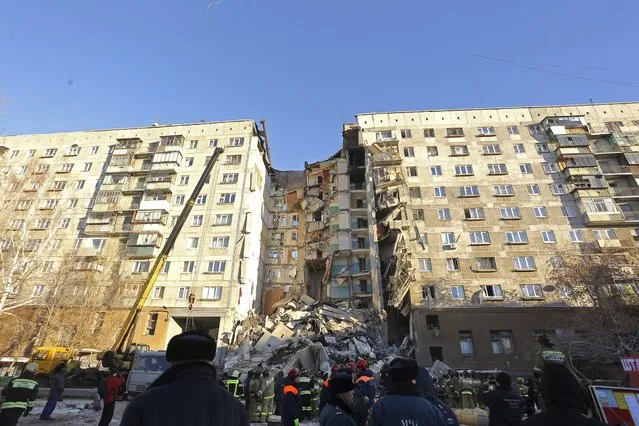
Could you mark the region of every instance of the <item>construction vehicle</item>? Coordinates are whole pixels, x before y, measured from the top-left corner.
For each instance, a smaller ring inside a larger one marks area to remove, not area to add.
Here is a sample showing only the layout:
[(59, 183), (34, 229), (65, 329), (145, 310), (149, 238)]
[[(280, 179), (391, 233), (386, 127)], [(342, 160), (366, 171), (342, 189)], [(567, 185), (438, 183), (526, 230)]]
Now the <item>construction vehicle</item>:
[(164, 265), (169, 254), (172, 250), (178, 236), (187, 220), (189, 215), (202, 188), (206, 182), (214, 166), (224, 149), (217, 147), (213, 153), (184, 207), (150, 271), (146, 281), (139, 291), (136, 300), (128, 314), (126, 319), (111, 348), (101, 355), (102, 366), (106, 368), (116, 368), (122, 370), (130, 370), (137, 355), (149, 349), (148, 345), (142, 345), (130, 343), (125, 351), (126, 344), (130, 341), (139, 315)]
[(90, 386), (96, 383), (100, 373), (101, 367), (99, 356), (101, 350), (90, 348), (83, 348), (76, 350), (72, 350), (66, 347), (56, 346), (44, 346), (40, 347), (36, 347), (34, 352), (28, 360), (29, 363), (33, 363), (37, 365), (36, 378), (40, 386), (45, 387), (49, 386), (49, 376), (60, 363), (65, 362), (67, 374), (67, 384), (71, 386)]

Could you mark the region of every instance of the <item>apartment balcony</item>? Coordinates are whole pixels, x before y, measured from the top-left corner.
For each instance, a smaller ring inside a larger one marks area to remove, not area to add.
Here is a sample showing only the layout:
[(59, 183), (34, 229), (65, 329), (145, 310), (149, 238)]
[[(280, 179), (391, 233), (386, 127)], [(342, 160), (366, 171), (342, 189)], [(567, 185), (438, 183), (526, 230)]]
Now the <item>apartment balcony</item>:
[(100, 263), (96, 262), (78, 261), (73, 265), (73, 269), (76, 271), (95, 272), (102, 272), (104, 271), (104, 267), (105, 266)]
[(630, 199), (639, 198), (639, 187), (611, 187), (610, 190), (611, 193), (614, 198), (625, 199)]
[(158, 182), (147, 182), (144, 189), (147, 190), (151, 190), (157, 192), (168, 193), (172, 193), (174, 182), (172, 181), (162, 181)]
[(123, 224), (122, 231), (124, 232), (147, 233), (158, 233), (162, 234), (164, 231), (165, 225), (161, 223), (130, 223), (126, 225), (127, 230)]
[(370, 249), (370, 245), (367, 240), (365, 243), (353, 242), (351, 244), (351, 249), (355, 252), (359, 252), (357, 253), (364, 252), (368, 252)]
[(356, 283), (352, 283), (351, 285), (351, 289), (353, 297), (368, 297), (372, 296), (372, 284), (367, 282), (366, 284)]
[(639, 223), (639, 211), (622, 211), (622, 215), (625, 222), (626, 223), (630, 223), (635, 224)]
[(633, 175), (631, 167), (624, 165), (611, 165), (601, 164), (600, 167), (602, 174), (611, 176), (614, 175)]
[(139, 259), (148, 258), (153, 258), (157, 256), (160, 252), (160, 248), (153, 245), (148, 246), (127, 246), (127, 255), (131, 258), (141, 258)]
[(352, 270), (353, 275), (362, 275), (371, 273), (370, 260), (366, 260), (365, 264), (354, 263), (350, 266), (352, 266), (351, 270)]
[(111, 163), (107, 165), (105, 172), (107, 174), (127, 174), (135, 172), (135, 166), (132, 161), (126, 164), (114, 164), (112, 159)]
[(75, 255), (79, 257), (92, 257), (99, 256), (103, 251), (103, 247), (83, 246), (81, 246), (76, 250)]
[(386, 151), (372, 154), (371, 157), (372, 164), (375, 166), (381, 166), (396, 165), (401, 164), (402, 160), (397, 149), (391, 151)]
[(586, 155), (593, 155), (589, 147), (576, 146), (572, 146), (566, 147), (558, 146), (555, 149), (555, 154), (559, 157), (563, 156)]
[(108, 233), (114, 232), (114, 224), (110, 223), (97, 223), (91, 224), (93, 223), (86, 223), (84, 230), (84, 234), (89, 235), (102, 235)]
[(176, 161), (169, 161), (167, 162), (158, 162), (150, 163), (149, 170), (154, 171), (160, 171), (167, 172), (172, 174), (176, 174), (181, 162)]
[(625, 152), (625, 149), (619, 145), (606, 142), (596, 141), (598, 142), (594, 142), (590, 145), (590, 149), (594, 155), (598, 156), (611, 155), (616, 155)]
[(143, 200), (139, 203), (138, 210), (160, 210), (168, 212), (170, 209), (170, 202), (167, 200)]
[(384, 176), (378, 176), (374, 177), (374, 182), (376, 186), (376, 191), (404, 184), (404, 180), (403, 176), (399, 173), (395, 174), (397, 175), (391, 176), (390, 175)]
[(633, 133), (614, 132), (610, 134), (609, 138), (611, 144), (615, 144), (621, 146), (634, 146), (639, 145), (639, 136)]
[(365, 183), (361, 182), (362, 183), (352, 183), (350, 184), (350, 188), (351, 192), (365, 192), (366, 190), (366, 188)]
[(626, 222), (622, 214), (618, 212), (614, 213), (607, 212), (603, 212), (585, 211), (582, 208), (582, 213), (584, 217), (586, 225), (607, 225), (622, 224)]
[(610, 189), (604, 186), (600, 186), (596, 185), (590, 186), (579, 184), (567, 184), (567, 188), (572, 194), (576, 199), (587, 199), (595, 197), (610, 197), (611, 193)]

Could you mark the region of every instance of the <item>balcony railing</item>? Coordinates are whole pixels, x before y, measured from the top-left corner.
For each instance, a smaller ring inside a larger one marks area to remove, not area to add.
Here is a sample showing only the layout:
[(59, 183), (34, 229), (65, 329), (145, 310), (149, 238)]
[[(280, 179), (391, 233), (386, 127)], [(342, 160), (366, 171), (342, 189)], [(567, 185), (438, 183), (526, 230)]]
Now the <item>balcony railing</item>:
[(613, 175), (616, 174), (631, 174), (631, 170), (630, 167), (623, 165), (601, 165), (600, 167), (603, 174)]
[(613, 196), (616, 197), (639, 197), (639, 187), (611, 187), (610, 190)]

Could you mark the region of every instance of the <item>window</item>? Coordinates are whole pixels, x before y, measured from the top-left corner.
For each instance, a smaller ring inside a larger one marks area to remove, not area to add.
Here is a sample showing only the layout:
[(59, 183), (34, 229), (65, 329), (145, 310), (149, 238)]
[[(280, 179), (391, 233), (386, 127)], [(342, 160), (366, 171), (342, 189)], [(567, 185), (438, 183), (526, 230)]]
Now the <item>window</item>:
[(237, 173), (224, 173), (222, 176), (222, 183), (226, 184), (237, 183), (238, 181), (239, 174)]
[(84, 163), (83, 172), (87, 172), (91, 170), (92, 166), (92, 163)]
[(533, 207), (533, 209), (535, 217), (539, 218), (543, 218), (547, 217), (547, 212), (546, 207), (540, 206), (535, 206), (537, 207)]
[(51, 250), (57, 250), (60, 248), (62, 240), (60, 239), (54, 239), (52, 242), (51, 246)]
[(431, 175), (434, 176), (442, 176), (442, 170), (441, 166), (431, 166), (430, 171), (431, 169)]
[(291, 235), (291, 240), (293, 241), (297, 241), (298, 239), (298, 232), (292, 232)]
[(400, 134), (401, 134), (401, 138), (405, 138), (409, 139), (412, 138), (412, 133), (410, 129), (401, 129)]
[(532, 174), (533, 172), (532, 167), (530, 163), (521, 163), (519, 164), (520, 172), (523, 174)]
[(536, 184), (528, 184), (527, 187), (527, 191), (529, 195), (540, 195), (540, 190), (538, 185)]
[(161, 274), (168, 274), (170, 270), (170, 266), (171, 262), (167, 262), (169, 261), (165, 262), (162, 268)]
[(494, 185), (493, 187), (494, 195), (497, 196), (513, 196), (514, 194), (513, 186), (508, 184), (506, 185)]
[(211, 248), (218, 249), (223, 248), (227, 248), (229, 245), (230, 237), (226, 236), (220, 236), (216, 237), (213, 237), (211, 243)]
[(469, 151), (467, 146), (465, 145), (459, 145), (455, 146), (450, 146), (451, 152), (451, 156), (467, 156), (469, 155)]
[(38, 219), (35, 221), (34, 228), (35, 229), (48, 229), (51, 223), (51, 220), (49, 219)]
[(574, 207), (570, 206), (561, 206), (561, 209), (563, 216), (570, 218), (576, 217), (576, 210)]
[(447, 128), (446, 131), (446, 136), (449, 137), (462, 137), (464, 136), (464, 132), (462, 128)]
[(34, 287), (33, 295), (34, 297), (39, 296), (44, 292), (44, 285), (40, 284)]
[(99, 146), (92, 146), (90, 151), (90, 155), (96, 155), (99, 151)]
[(491, 244), (491, 241), (489, 232), (485, 231), (475, 231), (469, 233), (470, 240), (470, 244), (473, 245), (478, 245)]
[(14, 150), (10, 152), (10, 158), (14, 158), (18, 156), (19, 155), (19, 151), (18, 150)]
[(195, 201), (195, 204), (199, 205), (203, 205), (205, 204), (207, 199), (207, 195), (205, 194), (202, 194), (198, 195)]
[(594, 231), (593, 229), (593, 234), (596, 240), (610, 240), (617, 239), (616, 232), (612, 229), (595, 229)]
[(557, 172), (559, 172), (559, 169), (557, 163), (553, 162), (545, 162), (541, 164), (545, 174), (549, 174)]
[(417, 167), (413, 167), (406, 167), (407, 178), (408, 177), (416, 177), (418, 176)]
[(133, 267), (132, 272), (137, 274), (138, 273), (144, 273), (149, 272), (150, 265), (150, 261), (136, 261), (133, 263)]
[(436, 297), (436, 291), (435, 286), (431, 285), (426, 285), (428, 286), (423, 286), (421, 287), (422, 293), (422, 299), (425, 300), (435, 299)]
[(491, 175), (501, 175), (506, 174), (508, 173), (507, 169), (506, 164), (488, 164), (488, 174)]
[(185, 195), (176, 195), (174, 202), (175, 205), (183, 205), (185, 201)]
[(501, 330), (495, 331), (491, 330), (490, 333), (491, 344), (494, 354), (514, 354), (514, 347), (512, 331), (508, 330)]
[(53, 186), (53, 190), (59, 191), (64, 189), (66, 184), (66, 182), (64, 181), (54, 181)]
[(428, 243), (428, 236), (426, 232), (423, 232), (419, 235), (418, 239), (419, 238), (420, 243), (427, 247)]
[(443, 186), (436, 186), (438, 187), (434, 187), (434, 196), (437, 197), (446, 197), (446, 188)]
[(203, 287), (202, 295), (202, 299), (205, 300), (220, 300), (222, 296), (222, 287), (217, 286), (215, 287)]
[(239, 165), (241, 162), (242, 156), (240, 155), (227, 155), (226, 158), (225, 164), (228, 165)]
[(497, 271), (497, 265), (495, 257), (475, 257), (474, 259), (475, 265), (473, 271)]
[(483, 145), (482, 150), (483, 148), (483, 155), (498, 155), (502, 153), (501, 148), (499, 144), (486, 144), (488, 145)]
[(419, 187), (410, 187), (409, 190), (409, 197), (412, 198), (421, 198), (421, 191)]
[(518, 154), (523, 154), (526, 152), (523, 144), (514, 144), (513, 147), (515, 153)]
[(527, 244), (528, 242), (526, 231), (509, 231), (505, 233), (506, 239), (506, 240), (508, 244)]
[(27, 158), (33, 158), (35, 154), (36, 150), (32, 149), (31, 149), (27, 151)]
[(519, 207), (503, 207), (505, 208), (500, 208), (500, 218), (503, 219), (507, 220), (512, 219), (521, 219), (521, 215)]
[(219, 226), (224, 225), (230, 225), (232, 222), (232, 214), (217, 214), (215, 218), (214, 226), (215, 225)]
[(69, 218), (62, 218), (60, 221), (59, 226), (61, 229), (65, 229), (69, 227), (71, 219)]
[(193, 261), (184, 261), (183, 264), (183, 268), (182, 272), (185, 273), (193, 273), (195, 270), (195, 262)]
[(536, 151), (538, 154), (549, 153), (550, 151), (549, 145), (546, 143), (536, 143), (535, 146)]
[(177, 300), (186, 300), (189, 298), (190, 292), (190, 287), (179, 287), (178, 290), (177, 296)]
[(51, 149), (46, 149), (45, 152), (44, 157), (52, 157), (56, 155), (57, 151), (57, 149), (49, 148)]
[(85, 184), (85, 180), (78, 180), (76, 183), (75, 188), (76, 190), (80, 190), (83, 189)]
[(446, 208), (444, 209), (438, 209), (437, 211), (439, 220), (451, 220), (451, 216), (450, 209)]
[(163, 286), (158, 286), (153, 288), (152, 299), (158, 300), (159, 299), (163, 299), (164, 295), (165, 287)]
[(554, 231), (541, 231), (541, 234), (543, 242), (547, 244), (552, 244), (556, 243), (556, 239), (555, 236)]
[(569, 233), (570, 238), (573, 243), (579, 243), (584, 242), (583, 232), (580, 230), (570, 230)]
[(72, 163), (65, 163), (67, 164), (63, 164), (58, 171), (60, 173), (68, 173), (72, 171), (74, 164)]
[(456, 240), (454, 232), (445, 232), (441, 233), (441, 240), (443, 245), (448, 245), (455, 244)]
[(198, 141), (196, 140), (190, 140), (189, 143), (189, 149), (196, 149), (198, 145)]
[(460, 271), (460, 263), (459, 258), (446, 258), (446, 260), (447, 270), (452, 272), (455, 271)]
[(291, 257), (291, 258), (296, 259), (298, 258), (298, 250), (296, 249), (292, 249), (290, 253)]
[(184, 162), (185, 167), (192, 167), (194, 163), (194, 157), (186, 157), (185, 160), (185, 164)]
[(468, 220), (478, 220), (485, 219), (485, 213), (483, 208), (481, 207), (477, 207), (473, 208), (468, 208), (464, 209), (465, 218)]
[(203, 220), (203, 215), (195, 215), (192, 217), (192, 221), (191, 226), (196, 227), (202, 226)]
[(455, 175), (460, 176), (467, 176), (472, 175), (474, 174), (472, 165), (459, 165), (455, 166)]
[(208, 143), (208, 148), (214, 148), (218, 146), (218, 139), (210, 139)]
[(199, 237), (189, 237), (187, 238), (186, 247), (188, 249), (197, 249), (199, 244)]
[(50, 165), (46, 164), (40, 164), (36, 170), (36, 174), (42, 174), (47, 173), (50, 167)]
[(608, 130), (612, 132), (620, 132), (623, 125), (623, 122), (619, 121), (608, 121), (610, 122), (605, 122), (605, 125)]
[(184, 186), (184, 185), (188, 185), (189, 180), (189, 176), (187, 175), (182, 175), (184, 176), (180, 176), (179, 185)]
[(9, 223), (9, 228), (12, 230), (21, 230), (24, 226), (26, 222), (24, 219), (12, 219)]
[(614, 201), (610, 198), (594, 198), (592, 199), (583, 200), (583, 204), (584, 208), (587, 212), (598, 213), (617, 213), (617, 206)]
[[(412, 209), (413, 219), (414, 220), (424, 220), (425, 218), (423, 209)], [(355, 228), (358, 229), (360, 228)]]
[(459, 339), (460, 349), (462, 356), (469, 357), (474, 357), (474, 350), (472, 336), (472, 332), (469, 330), (460, 330), (458, 333)]
[(509, 135), (517, 135), (521, 134), (519, 132), (518, 126), (514, 125), (510, 125), (512, 126), (508, 126), (507, 128)]
[(69, 156), (76, 156), (80, 153), (81, 149), (81, 148), (77, 146), (73, 146), (69, 148), (68, 147), (66, 155)]
[(212, 273), (224, 273), (226, 266), (226, 261), (221, 260), (217, 260), (215, 261), (209, 261), (207, 267), (207, 272)]
[(482, 293), (484, 298), (489, 299), (502, 299), (503, 295), (501, 285), (495, 284), (491, 285), (485, 285), (481, 286)]
[(218, 203), (223, 204), (230, 204), (235, 202), (236, 193), (224, 193), (220, 195), (220, 199), (219, 197)]
[(451, 298), (455, 300), (461, 300), (465, 299), (465, 297), (464, 286), (460, 285), (453, 285), (455, 286), (451, 286)]
[(155, 334), (157, 323), (159, 313), (149, 313), (148, 316), (144, 334), (147, 335), (152, 336)]
[(478, 186), (474, 185), (470, 186), (461, 186), (459, 189), (460, 193), (460, 197), (476, 197), (480, 195)]
[(424, 129), (423, 132), (425, 138), (434, 138), (435, 136), (435, 132), (433, 128), (426, 128), (428, 129)]
[(519, 257), (513, 257), (513, 265), (515, 270), (536, 270), (536, 265), (533, 256), (521, 256)]
[(431, 259), (429, 258), (419, 258), (418, 261), (418, 267), (420, 272), (431, 272), (432, 270), (432, 266)]
[(427, 154), (429, 157), (434, 156), (438, 156), (438, 147), (436, 146), (427, 146)]
[(543, 298), (543, 294), (542, 290), (541, 285), (537, 284), (524, 284), (520, 286), (522, 291), (522, 294), (524, 298), (534, 298), (536, 299)]
[(478, 127), (476, 131), (476, 136), (493, 136), (497, 133), (496, 132), (494, 127), (490, 126), (491, 127)]
[(43, 262), (42, 272), (48, 273), (53, 271), (54, 266), (54, 262), (52, 261), (47, 261)]

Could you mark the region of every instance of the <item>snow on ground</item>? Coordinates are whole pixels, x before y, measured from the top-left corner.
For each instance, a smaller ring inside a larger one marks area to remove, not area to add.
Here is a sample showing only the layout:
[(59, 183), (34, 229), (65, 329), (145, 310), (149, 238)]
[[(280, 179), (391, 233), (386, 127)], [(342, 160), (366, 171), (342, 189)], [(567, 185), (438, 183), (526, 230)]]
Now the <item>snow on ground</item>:
[[(91, 401), (87, 400), (71, 399), (66, 399), (58, 403), (54, 412), (51, 417), (55, 420), (50, 422), (44, 422), (39, 420), (39, 416), (46, 403), (45, 399), (40, 399), (35, 402), (34, 408), (29, 416), (21, 418), (18, 425), (31, 425), (56, 424), (72, 426), (76, 426), (97, 425), (101, 415), (101, 411), (95, 411), (91, 408), (85, 409), (85, 405), (91, 405)], [(117, 402), (114, 415), (110, 425), (119, 425), (121, 417), (126, 406), (127, 402)]]

